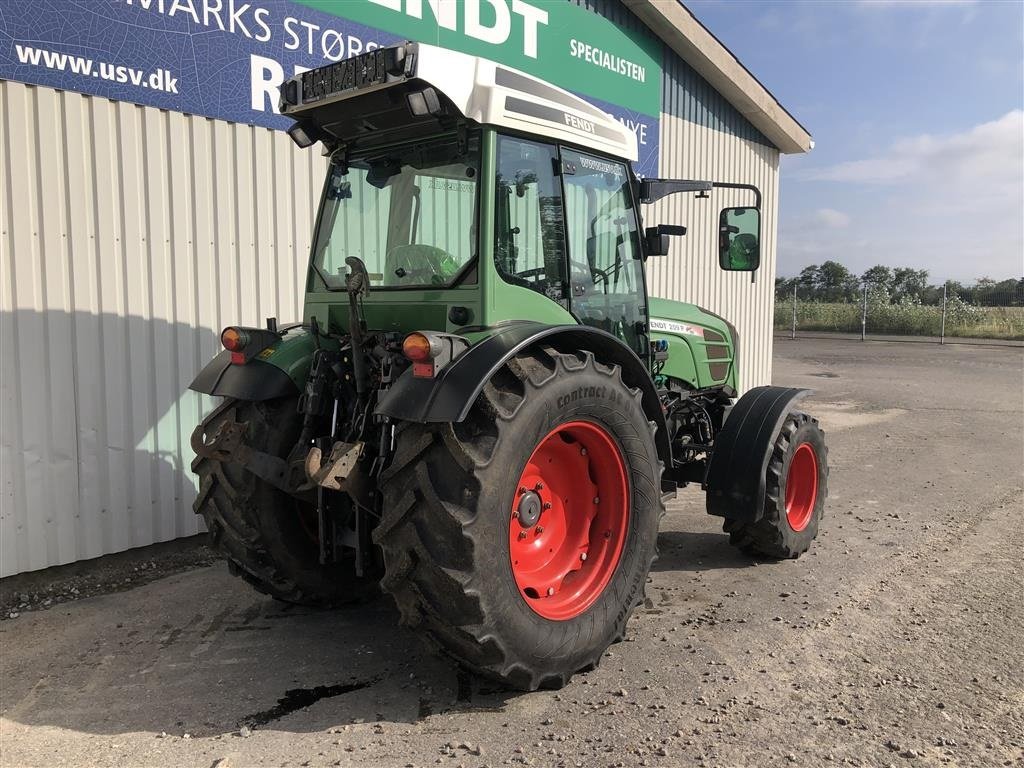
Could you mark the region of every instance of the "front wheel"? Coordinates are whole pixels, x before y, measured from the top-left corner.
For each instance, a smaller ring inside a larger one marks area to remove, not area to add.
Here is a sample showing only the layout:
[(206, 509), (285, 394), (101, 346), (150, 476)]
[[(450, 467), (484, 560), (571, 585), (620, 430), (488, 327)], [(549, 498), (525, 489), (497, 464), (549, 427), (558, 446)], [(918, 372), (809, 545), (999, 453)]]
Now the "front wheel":
[(773, 446), (766, 473), (765, 497), (761, 517), (754, 523), (745, 523), (726, 520), (724, 528), (730, 535), (730, 542), (747, 553), (781, 559), (798, 557), (807, 550), (817, 534), (827, 495), (828, 463), (824, 435), (816, 420), (804, 413), (794, 412), (788, 415)]
[(374, 534), (384, 553), (386, 573), (382, 586), (393, 595), (405, 623), (419, 627), (464, 666), (516, 688), (561, 687), (575, 672), (595, 666), (608, 646), (623, 635), (630, 613), (643, 598), (645, 582), (656, 551), (657, 529), (661, 513), (660, 472), (652, 428), (641, 407), (639, 391), (623, 383), (619, 367), (600, 364), (588, 351), (569, 355), (549, 348), (518, 355), (487, 384), (465, 423), (437, 425), (407, 424), (399, 431), (395, 459), (381, 480), (385, 514)]

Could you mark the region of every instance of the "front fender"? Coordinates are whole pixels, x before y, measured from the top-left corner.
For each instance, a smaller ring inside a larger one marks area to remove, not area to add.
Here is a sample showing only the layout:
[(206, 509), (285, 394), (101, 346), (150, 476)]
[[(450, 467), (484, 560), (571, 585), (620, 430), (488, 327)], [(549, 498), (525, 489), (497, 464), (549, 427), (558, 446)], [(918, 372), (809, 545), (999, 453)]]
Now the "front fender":
[(304, 387), (315, 346), (309, 330), (298, 325), (281, 328), (282, 338), (245, 364), (232, 364), (230, 351), (224, 350), (210, 361), (189, 386), (193, 390), (210, 395), (253, 401), (260, 401), (299, 394)]
[(755, 522), (762, 516), (766, 485), (766, 473), (771, 454), (786, 417), (796, 401), (810, 394), (812, 390), (767, 386), (752, 388), (733, 406), (722, 429), (716, 437), (706, 477), (706, 507), (709, 514), (744, 522)]
[(670, 467), (671, 456), (664, 416), (650, 373), (640, 358), (619, 339), (599, 329), (581, 325), (548, 325), (530, 322), (523, 322), (500, 327), (490, 336), (474, 345), (457, 358), (434, 379), (414, 378), (410, 369), (402, 374), (378, 403), (375, 413), (395, 419), (423, 423), (461, 422), (465, 419), (484, 386), (513, 356), (530, 346), (542, 341), (567, 350), (590, 350), (603, 362), (620, 366), (625, 384), (641, 389), (643, 410), (657, 428), (655, 438), (660, 458)]

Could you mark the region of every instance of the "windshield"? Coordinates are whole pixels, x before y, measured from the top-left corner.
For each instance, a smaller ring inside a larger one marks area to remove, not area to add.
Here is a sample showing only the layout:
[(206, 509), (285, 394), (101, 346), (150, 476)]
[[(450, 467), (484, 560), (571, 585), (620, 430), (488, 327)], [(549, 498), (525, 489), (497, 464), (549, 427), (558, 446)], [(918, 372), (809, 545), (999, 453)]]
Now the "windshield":
[(374, 288), (440, 287), (450, 285), (476, 257), (477, 181), (479, 174), (479, 140), (472, 136), (460, 154), (457, 139), (451, 136), (386, 149), (349, 159), (348, 167), (335, 161), (330, 167), (315, 238), (312, 265), (329, 290), (345, 289), (346, 257), (359, 257), (365, 264)]

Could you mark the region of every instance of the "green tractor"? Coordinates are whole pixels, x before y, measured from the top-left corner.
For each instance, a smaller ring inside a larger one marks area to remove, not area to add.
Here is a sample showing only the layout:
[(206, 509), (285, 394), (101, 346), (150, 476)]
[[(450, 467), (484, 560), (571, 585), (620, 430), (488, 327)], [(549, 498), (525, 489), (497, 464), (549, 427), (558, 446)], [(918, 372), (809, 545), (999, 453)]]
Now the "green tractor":
[(224, 348), (190, 387), (224, 399), (192, 435), (200, 488), (195, 505), (233, 572), (270, 596), (300, 604), (337, 605), (385, 591), (395, 599), (404, 623), (420, 628), (465, 668), (523, 690), (562, 686), (575, 672), (594, 667), (610, 644), (622, 638), (631, 611), (642, 601), (666, 500), (687, 483), (699, 483), (733, 543), (753, 555), (795, 559), (815, 539), (826, 496), (826, 448), (816, 420), (792, 408), (805, 391), (757, 386), (738, 399), (737, 332), (726, 320), (693, 305), (647, 297), (644, 260), (667, 254), (669, 237), (686, 234), (679, 224), (642, 228), (640, 206), (671, 194), (708, 194), (721, 187), (745, 189), (753, 205), (722, 210), (717, 242), (722, 269), (753, 271), (759, 265), (760, 195), (754, 187), (689, 180), (637, 179), (629, 163), (638, 157), (635, 134), (610, 116), (570, 93), (498, 63), (422, 44), (405, 43), (305, 72), (282, 85), (280, 109), (297, 121), (289, 132), (300, 147), (321, 143), (329, 165), (315, 227), (302, 324), (226, 328), (221, 337)]

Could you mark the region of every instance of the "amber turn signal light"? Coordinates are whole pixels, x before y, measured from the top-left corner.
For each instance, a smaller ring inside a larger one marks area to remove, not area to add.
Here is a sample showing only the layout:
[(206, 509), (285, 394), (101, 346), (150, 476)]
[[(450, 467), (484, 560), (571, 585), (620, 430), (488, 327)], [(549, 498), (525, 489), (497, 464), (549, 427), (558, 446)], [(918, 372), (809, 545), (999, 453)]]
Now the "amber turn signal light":
[(232, 352), (239, 352), (246, 346), (249, 340), (248, 334), (235, 327), (227, 327), (222, 331), (221, 338), (222, 345), (228, 350)]
[(415, 332), (408, 335), (403, 342), (403, 353), (406, 358), (415, 363), (421, 363), (430, 360), (434, 355), (435, 351), (430, 339), (425, 335), (419, 332)]

